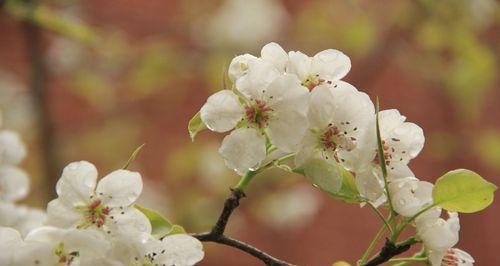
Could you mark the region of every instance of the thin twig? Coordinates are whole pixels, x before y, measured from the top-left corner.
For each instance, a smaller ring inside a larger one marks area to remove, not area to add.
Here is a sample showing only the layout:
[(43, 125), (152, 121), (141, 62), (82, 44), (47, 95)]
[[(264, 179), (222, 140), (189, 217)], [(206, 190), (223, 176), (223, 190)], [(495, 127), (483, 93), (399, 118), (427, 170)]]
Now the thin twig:
[(225, 236), (224, 233), (226, 226), (233, 211), (239, 206), (239, 200), (245, 196), (244, 192), (238, 189), (231, 189), (231, 194), (225, 201), (223, 210), (216, 223), (210, 232), (193, 234), (192, 236), (203, 242), (213, 242), (233, 247), (249, 254), (257, 258), (267, 265), (278, 266), (293, 266), (293, 264), (280, 260), (248, 244), (232, 238)]

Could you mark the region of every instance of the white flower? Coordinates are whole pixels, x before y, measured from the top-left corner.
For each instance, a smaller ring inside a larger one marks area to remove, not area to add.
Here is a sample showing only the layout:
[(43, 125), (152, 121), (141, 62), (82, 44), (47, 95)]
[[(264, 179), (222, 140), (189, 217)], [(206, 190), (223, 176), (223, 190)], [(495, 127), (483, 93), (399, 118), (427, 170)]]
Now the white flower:
[(460, 249), (456, 248), (452, 248), (445, 251), (429, 251), (428, 256), (432, 266), (473, 266), (474, 262), (475, 262), (472, 256), (466, 252)]
[(458, 242), (459, 238), (458, 234), (460, 229), (458, 214), (454, 212), (448, 212), (449, 218), (446, 220), (439, 217), (440, 212), (431, 212), (431, 214), (416, 220), (416, 227), (418, 236), (422, 239), (423, 243), (427, 249), (435, 251), (445, 251), (452, 247)]
[(335, 160), (347, 166), (362, 158), (354, 158), (355, 150), (362, 139), (373, 117), (374, 111), (373, 103), (365, 93), (359, 92), (351, 85), (343, 81), (339, 81), (334, 84), (327, 84), (319, 86), (311, 92), (308, 112), (309, 128), (306, 132), (301, 142), (301, 146), (296, 156), (295, 161), (296, 165), (300, 166), (312, 157), (321, 157), (325, 159)]
[(29, 189), (29, 179), (25, 172), (16, 167), (7, 165), (5, 166), (0, 166), (0, 201), (14, 202), (24, 198), (27, 194)]
[(18, 134), (12, 131), (6, 130), (2, 130), (0, 133), (0, 164), (16, 165), (21, 162), (24, 158), (26, 154), (26, 149)]
[(310, 57), (299, 51), (289, 51), (289, 60), (287, 66), (287, 73), (296, 74), (301, 81), (302, 85), (311, 90), (320, 85), (329, 82), (334, 82), (343, 78), (349, 71), (351, 67), (350, 59), (343, 53), (337, 50), (329, 49), (317, 53), (314, 57)]
[(84, 161), (71, 163), (63, 169), (63, 173), (56, 186), (56, 191), (59, 197), (49, 202), (47, 210), (48, 216), (48, 224), (58, 227), (65, 228), (98, 228), (108, 233), (125, 231), (130, 230), (136, 230), (149, 233), (151, 230), (151, 226), (148, 220), (141, 212), (130, 206), (134, 203), (139, 196), (142, 190), (142, 180), (139, 173), (125, 170), (117, 170), (102, 178), (96, 186), (97, 172), (95, 166), (88, 162)]
[(419, 212), (423, 207), (432, 203), (432, 194), (433, 184), (425, 181), (419, 181), (417, 178), (411, 177), (401, 178), (390, 182), (388, 186), (392, 201), (392, 206), (396, 212), (405, 217), (411, 217)]
[[(405, 122), (406, 117), (401, 115), (396, 109), (380, 111), (379, 116), (379, 121), (381, 137), (383, 149), (383, 154), (386, 164), (388, 180), (393, 180), (414, 175), (407, 165), (409, 161), (417, 156), (423, 147), (425, 139), (422, 130), (418, 125), (409, 122)], [(373, 202), (381, 203), (385, 201), (385, 196), (383, 193), (383, 177), (381, 171), (377, 152), (376, 135), (374, 130), (368, 132), (373, 135), (367, 138), (368, 141), (360, 149), (362, 153), (372, 156), (372, 160), (368, 160), (368, 164), (356, 167), (356, 182), (362, 195)]]
[[(219, 150), (220, 154), (224, 157), (227, 166), (241, 174), (258, 166), (266, 157), (266, 133), (271, 143), (284, 152), (292, 152), (296, 150), (301, 137), (307, 126), (306, 114), (308, 103), (308, 91), (300, 85), (295, 75), (284, 75), (275, 77), (273, 81), (268, 84), (264, 82), (255, 82), (255, 86), (244, 87), (243, 91), (238, 85), (237, 88), (244, 96), (240, 98), (230, 90), (222, 90), (209, 97), (200, 112), (202, 121), (213, 131), (224, 132), (237, 127), (231, 134), (225, 137)], [(246, 79), (251, 83), (252, 78), (258, 79), (258, 75), (254, 77), (254, 69), (238, 80)]]

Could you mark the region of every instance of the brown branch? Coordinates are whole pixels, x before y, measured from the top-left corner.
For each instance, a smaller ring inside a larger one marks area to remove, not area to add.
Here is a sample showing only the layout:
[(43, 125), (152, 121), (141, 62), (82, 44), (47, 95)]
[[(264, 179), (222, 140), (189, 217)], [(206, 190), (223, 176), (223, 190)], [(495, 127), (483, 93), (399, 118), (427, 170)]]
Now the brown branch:
[(400, 243), (396, 244), (392, 242), (388, 239), (387, 238), (384, 246), (383, 246), (381, 250), (376, 256), (362, 266), (374, 266), (379, 265), (390, 260), (392, 258), (409, 250), (411, 246), (417, 242), (418, 241), (414, 238), (409, 238), (409, 239)]
[(257, 258), (267, 265), (278, 266), (293, 266), (293, 264), (280, 260), (248, 244), (232, 238), (225, 236), (224, 233), (226, 226), (233, 211), (239, 206), (239, 200), (245, 196), (244, 192), (238, 189), (231, 189), (231, 193), (224, 203), (224, 207), (216, 223), (210, 232), (193, 234), (192, 236), (203, 242), (213, 242), (233, 247), (249, 254)]

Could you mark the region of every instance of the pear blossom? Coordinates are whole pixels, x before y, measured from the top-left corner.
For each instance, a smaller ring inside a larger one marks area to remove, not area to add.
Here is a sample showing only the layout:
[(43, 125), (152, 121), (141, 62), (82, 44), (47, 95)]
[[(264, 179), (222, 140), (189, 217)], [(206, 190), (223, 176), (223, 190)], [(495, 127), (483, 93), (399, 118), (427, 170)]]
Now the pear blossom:
[(366, 94), (358, 91), (354, 86), (342, 81), (339, 81), (333, 84), (327, 84), (321, 85), (311, 92), (308, 115), (309, 127), (302, 139), (299, 149), (295, 158), (295, 165), (300, 166), (311, 158), (318, 157), (328, 160), (334, 160), (343, 164), (349, 167), (357, 160), (362, 160), (362, 158), (354, 158), (358, 144), (362, 139), (373, 117), (374, 111), (374, 105)]
[(429, 251), (428, 256), (432, 266), (473, 266), (475, 261), (471, 255), (464, 251), (460, 249), (456, 248), (451, 248), (443, 252), (433, 251)]
[[(393, 109), (389, 110), (384, 110), (379, 112), (379, 121), (383, 152), (389, 181), (401, 178), (415, 176), (407, 165), (411, 159), (415, 158), (419, 154), (423, 147), (425, 139), (423, 131), (418, 125), (409, 122), (405, 122), (406, 117), (401, 115), (398, 110)], [(356, 182), (361, 194), (368, 199), (378, 205), (386, 200), (383, 189), (384, 185), (383, 178), (378, 157), (377, 146), (375, 131), (370, 131), (371, 135), (360, 149), (365, 154), (369, 155), (372, 159), (365, 165), (358, 165), (355, 170), (356, 174)]]
[(332, 49), (328, 49), (317, 53), (314, 57), (310, 57), (299, 51), (290, 51), (288, 54), (289, 60), (286, 69), (287, 73), (291, 73), (298, 76), (303, 86), (307, 87), (311, 91), (318, 86), (328, 82), (336, 82), (346, 76), (351, 67), (351, 62), (348, 56), (340, 51)]
[[(286, 152), (294, 152), (297, 148), (301, 137), (307, 126), (306, 116), (309, 96), (307, 90), (300, 85), (296, 76), (285, 74), (277, 77), (263, 88), (259, 85), (241, 88), (237, 84), (236, 88), (243, 95), (239, 98), (235, 93), (229, 90), (222, 90), (209, 97), (200, 111), (201, 119), (209, 129), (218, 132), (224, 132), (234, 129), (229, 135), (225, 137), (218, 152), (224, 157), (227, 166), (240, 174), (256, 167), (266, 158), (266, 136), (279, 149)], [(253, 76), (253, 69), (240, 79), (259, 79)], [(259, 81), (254, 84), (263, 83)]]
[(135, 208), (131, 207), (139, 196), (142, 190), (142, 179), (139, 173), (126, 170), (117, 170), (104, 177), (97, 183), (97, 171), (94, 165), (85, 161), (71, 163), (64, 168), (62, 175), (56, 185), (56, 191), (59, 197), (49, 202), (47, 210), (48, 216), (48, 225), (64, 228), (96, 228), (108, 233), (117, 233), (129, 230), (137, 230), (143, 232), (151, 232), (151, 226), (147, 218), (139, 211)]
[(401, 178), (390, 182), (388, 186), (389, 192), (391, 194), (392, 204), (393, 207), (396, 212), (405, 217), (411, 217), (418, 213), (424, 206), (432, 204), (432, 194), (433, 184), (425, 181), (421, 181), (414, 177), (407, 177), (405, 178)]

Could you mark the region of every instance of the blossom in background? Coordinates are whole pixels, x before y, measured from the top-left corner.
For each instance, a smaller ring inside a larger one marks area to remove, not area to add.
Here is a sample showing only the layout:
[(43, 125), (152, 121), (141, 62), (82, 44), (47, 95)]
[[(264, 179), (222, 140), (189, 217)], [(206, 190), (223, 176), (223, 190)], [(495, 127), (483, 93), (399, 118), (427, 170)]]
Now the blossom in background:
[(195, 25), (193, 35), (202, 45), (219, 46), (227, 46), (239, 48), (252, 48), (265, 42), (276, 38), (283, 31), (288, 20), (288, 15), (286, 10), (280, 0), (255, 0), (251, 1), (239, 0), (226, 0), (222, 4), (215, 12), (208, 17), (201, 18)]
[(47, 209), (48, 219), (48, 224), (63, 228), (96, 228), (109, 233), (117, 233), (117, 231), (134, 230), (142, 232), (151, 232), (151, 226), (147, 218), (139, 211), (131, 206), (139, 196), (142, 190), (142, 180), (139, 173), (126, 170), (117, 170), (104, 177), (97, 184), (97, 170), (93, 164), (85, 161), (71, 163), (64, 168), (62, 175), (56, 186), (56, 192), (59, 197), (49, 202)]
[(23, 160), (26, 155), (26, 147), (16, 132), (8, 130), (1, 130), (0, 133), (0, 226), (11, 227), (19, 231), (21, 235), (25, 235), (33, 229), (39, 227), (45, 222), (46, 216), (45, 212), (40, 210), (15, 203), (25, 198), (29, 191), (29, 179), (26, 173), (17, 166)]

